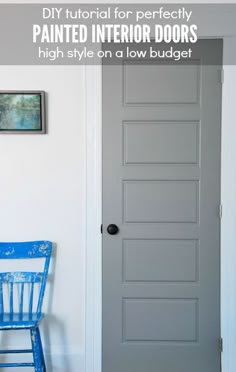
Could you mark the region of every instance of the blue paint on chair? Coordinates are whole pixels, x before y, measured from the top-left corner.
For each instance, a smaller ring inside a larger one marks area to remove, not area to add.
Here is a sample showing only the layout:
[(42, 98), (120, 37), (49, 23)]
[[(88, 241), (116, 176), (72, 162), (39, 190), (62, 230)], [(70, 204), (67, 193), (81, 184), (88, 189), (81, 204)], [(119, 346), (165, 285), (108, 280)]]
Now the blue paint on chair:
[[(33, 363), (0, 363), (0, 368), (7, 367), (34, 367), (35, 372), (46, 372), (46, 368), (40, 334), (39, 325), (43, 317), (42, 311), (42, 307), (45, 290), (49, 267), (52, 249), (52, 243), (48, 241), (31, 241), (33, 242), (0, 243), (0, 259), (35, 259), (40, 258), (45, 260), (43, 272), (8, 272), (0, 273), (0, 331), (9, 330), (30, 330), (32, 349), (8, 350), (0, 350), (0, 354), (8, 354), (33, 353)], [(17, 288), (18, 293), (17, 312), (15, 309), (15, 294)], [(4, 286), (8, 286), (8, 299), (6, 304), (6, 296), (4, 290)], [(39, 286), (39, 290), (36, 294), (35, 286)], [(26, 286), (28, 286), (28, 296), (26, 296)]]

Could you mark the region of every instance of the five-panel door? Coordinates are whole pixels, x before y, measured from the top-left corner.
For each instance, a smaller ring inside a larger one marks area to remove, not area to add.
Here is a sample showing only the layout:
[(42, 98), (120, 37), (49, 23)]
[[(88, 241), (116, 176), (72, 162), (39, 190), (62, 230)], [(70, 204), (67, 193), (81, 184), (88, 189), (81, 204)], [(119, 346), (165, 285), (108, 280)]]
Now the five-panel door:
[[(121, 65), (103, 66), (103, 211), (103, 289), (102, 372), (220, 372), (220, 223), (218, 210), (220, 201), (221, 91), (220, 72), (222, 60), (222, 40), (200, 40), (194, 48), (192, 59), (177, 65), (166, 61), (161, 63), (153, 61), (123, 60)], [(120, 230), (112, 235), (107, 230), (108, 224), (115, 224)], [(208, 65), (209, 56), (214, 57), (215, 65)]]

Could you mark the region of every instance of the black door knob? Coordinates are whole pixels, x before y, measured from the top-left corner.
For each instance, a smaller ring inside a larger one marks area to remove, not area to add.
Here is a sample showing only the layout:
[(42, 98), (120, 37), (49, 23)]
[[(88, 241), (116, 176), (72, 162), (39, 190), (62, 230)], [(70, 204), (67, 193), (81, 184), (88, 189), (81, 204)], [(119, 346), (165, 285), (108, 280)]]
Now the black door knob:
[(109, 224), (107, 228), (107, 231), (110, 235), (114, 235), (118, 233), (119, 231), (119, 229), (117, 225), (113, 224)]

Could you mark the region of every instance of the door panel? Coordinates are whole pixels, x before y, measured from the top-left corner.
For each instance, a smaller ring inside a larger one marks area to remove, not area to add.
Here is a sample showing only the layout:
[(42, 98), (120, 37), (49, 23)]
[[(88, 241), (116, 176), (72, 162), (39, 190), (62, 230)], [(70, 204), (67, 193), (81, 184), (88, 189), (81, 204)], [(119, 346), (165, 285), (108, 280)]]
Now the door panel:
[(190, 342), (197, 341), (197, 299), (133, 299), (124, 299), (123, 328), (124, 335), (123, 337), (123, 341), (139, 341), (143, 342), (154, 341), (177, 342), (182, 341), (186, 341)]
[[(180, 65), (130, 62), (126, 60), (121, 65), (103, 66), (103, 262), (103, 353), (102, 372), (220, 372), (220, 223), (218, 209), (220, 200), (221, 93), (220, 72), (222, 60), (222, 40), (202, 40), (195, 45), (192, 60)], [(117, 235), (108, 235), (106, 228), (112, 222), (120, 228)], [(213, 54), (216, 65), (210, 66), (206, 63)]]
[(198, 181), (190, 181), (170, 180), (166, 181), (142, 180), (135, 180), (133, 181), (125, 181), (124, 184), (123, 206), (124, 216), (124, 223), (138, 223), (181, 222), (179, 223), (188, 222), (196, 223), (198, 216)]
[(196, 282), (198, 277), (198, 245), (196, 240), (181, 240), (171, 239), (160, 240), (140, 239), (138, 240), (131, 239), (123, 241), (123, 259), (122, 268), (124, 275), (124, 281), (129, 282), (183, 282)]
[(124, 83), (123, 87), (124, 93), (124, 101), (125, 105), (136, 104), (146, 105), (149, 104), (181, 104), (198, 103), (199, 99), (199, 59), (188, 64), (183, 61), (183, 65), (176, 66), (168, 62), (164, 65), (149, 61), (140, 63), (132, 61), (133, 62), (124, 61), (123, 73), (124, 77)]
[[(199, 121), (163, 121), (156, 122), (130, 121), (126, 121), (124, 124), (124, 137), (123, 141), (124, 145), (124, 164), (196, 164), (199, 160)], [(142, 143), (148, 143), (148, 147), (144, 147)]]

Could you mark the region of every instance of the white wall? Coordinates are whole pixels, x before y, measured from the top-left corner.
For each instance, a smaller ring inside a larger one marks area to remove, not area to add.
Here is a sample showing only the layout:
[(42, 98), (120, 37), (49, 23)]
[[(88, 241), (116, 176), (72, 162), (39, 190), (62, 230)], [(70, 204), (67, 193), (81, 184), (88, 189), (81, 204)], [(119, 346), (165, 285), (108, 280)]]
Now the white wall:
[[(53, 281), (53, 291), (46, 307), (50, 306), (49, 311), (52, 315), (48, 316), (46, 340), (46, 351), (52, 354), (53, 371), (74, 372), (83, 371), (85, 340), (85, 198), (85, 136), (84, 113), (85, 108), (84, 87), (84, 67), (56, 66), (0, 66), (0, 89), (17, 90), (43, 90), (47, 91), (48, 135), (18, 135), (0, 134), (0, 241), (19, 241), (43, 239), (51, 240), (57, 244), (55, 261), (52, 266), (55, 275)], [(25, 343), (24, 339), (12, 335), (11, 340), (20, 347)]]

